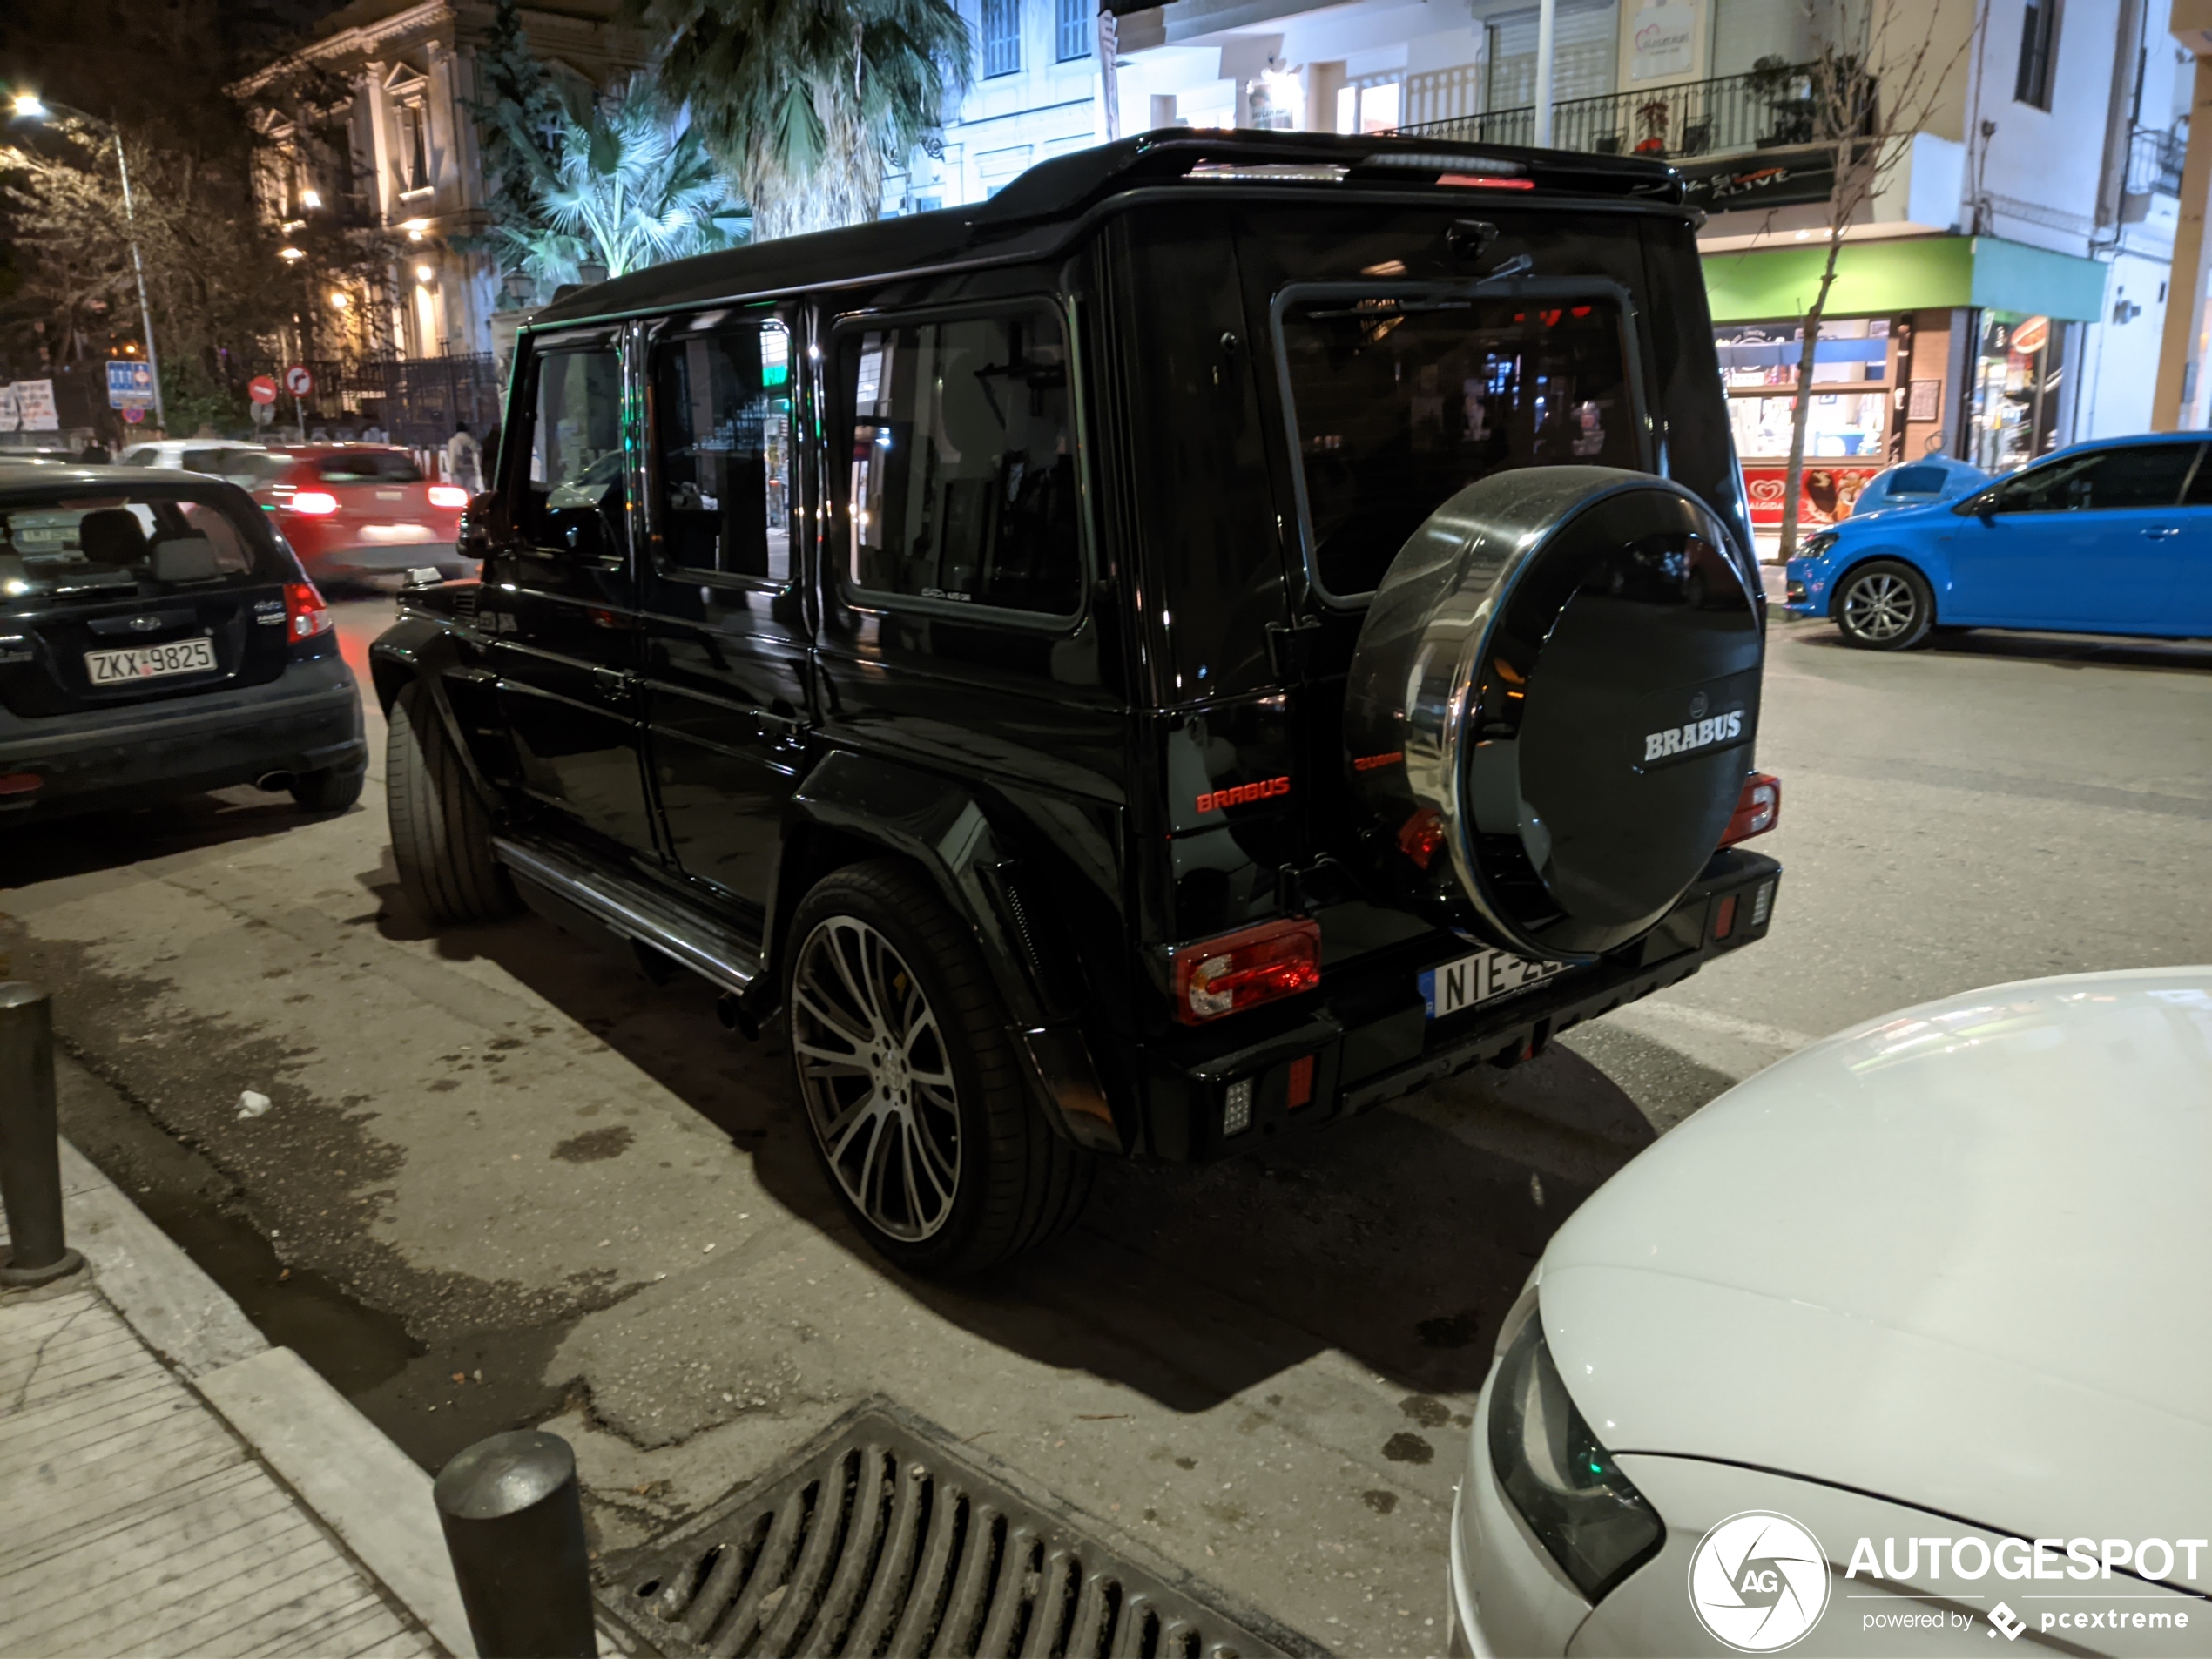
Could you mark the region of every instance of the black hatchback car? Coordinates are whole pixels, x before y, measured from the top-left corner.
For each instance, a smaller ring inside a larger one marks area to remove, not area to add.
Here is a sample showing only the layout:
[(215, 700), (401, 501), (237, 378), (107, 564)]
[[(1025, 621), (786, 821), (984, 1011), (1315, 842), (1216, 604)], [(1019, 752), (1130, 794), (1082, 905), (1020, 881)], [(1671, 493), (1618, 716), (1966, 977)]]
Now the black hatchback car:
[(854, 1220), (894, 1261), (923, 1271), (974, 1269), (1047, 1237), (1077, 1213), (1098, 1154), (1197, 1161), (1359, 1112), (1466, 1066), (1528, 1058), (1554, 1034), (1686, 976), (1768, 930), (1779, 867), (1732, 845), (1772, 823), (1777, 786), (1752, 767), (1764, 625), (1689, 211), (1676, 175), (1656, 163), (1403, 140), (1174, 131), (1047, 162), (981, 206), (765, 244), (636, 273), (556, 302), (524, 334), (494, 489), (471, 504), (462, 536), (484, 579), (412, 590), (370, 661), (391, 725), (388, 795), (398, 870), (415, 904), (446, 921), (499, 915), (522, 897), (555, 918), (594, 922), (720, 985), (732, 1025), (783, 1023), (818, 1154)]
[(360, 698), (322, 598), (252, 499), (236, 485), (169, 470), (101, 466), (27, 468), (0, 473), (0, 827), (93, 808), (140, 805), (175, 795), (241, 784), (287, 790), (309, 811), (339, 812), (359, 799), (368, 763)]

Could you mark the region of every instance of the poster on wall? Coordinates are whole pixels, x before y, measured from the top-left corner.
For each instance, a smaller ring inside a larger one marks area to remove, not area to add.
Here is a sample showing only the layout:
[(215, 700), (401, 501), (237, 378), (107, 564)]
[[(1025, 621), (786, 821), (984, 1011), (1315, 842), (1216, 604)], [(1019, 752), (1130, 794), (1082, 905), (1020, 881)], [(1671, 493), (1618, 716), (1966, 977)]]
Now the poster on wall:
[(1640, 9), (1634, 16), (1629, 35), (1629, 57), (1628, 78), (1632, 83), (1688, 78), (1695, 72), (1702, 18), (1699, 0), (1658, 0)]
[(53, 382), (48, 380), (15, 381), (12, 387), (20, 429), (27, 431), (58, 431), (59, 426)]
[[(1886, 460), (1876, 459), (1863, 462), (1839, 462), (1807, 459), (1801, 475), (1799, 523), (1800, 536), (1849, 517), (1865, 485), (1888, 466)], [(1788, 468), (1785, 462), (1743, 465), (1743, 470), (1753, 529), (1763, 533), (1778, 532), (1783, 525)]]

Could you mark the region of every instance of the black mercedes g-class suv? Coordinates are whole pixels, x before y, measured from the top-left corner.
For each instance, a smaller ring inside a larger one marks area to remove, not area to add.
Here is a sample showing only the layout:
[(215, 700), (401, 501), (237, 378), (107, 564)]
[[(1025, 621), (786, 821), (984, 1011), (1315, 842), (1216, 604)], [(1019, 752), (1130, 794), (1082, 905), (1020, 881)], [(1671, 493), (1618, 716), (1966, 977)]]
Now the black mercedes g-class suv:
[(597, 285), (539, 312), (521, 341), (494, 488), (472, 503), (462, 534), (483, 579), (411, 589), (370, 660), (389, 722), (388, 799), (395, 858), (409, 899), (434, 920), (488, 919), (516, 904), (604, 927), (724, 988), (725, 1017), (750, 1032), (781, 1020), (820, 1160), (863, 1233), (904, 1267), (970, 1271), (1039, 1241), (1076, 1216), (1098, 1153), (1196, 1161), (1363, 1110), (1473, 1063), (1527, 1058), (1554, 1034), (1678, 980), (1767, 931), (1779, 866), (1732, 845), (1772, 822), (1777, 786), (1752, 769), (1764, 622), (1692, 230), (1677, 177), (1657, 163), (1406, 139), (1173, 130), (1046, 162), (982, 205), (711, 254)]

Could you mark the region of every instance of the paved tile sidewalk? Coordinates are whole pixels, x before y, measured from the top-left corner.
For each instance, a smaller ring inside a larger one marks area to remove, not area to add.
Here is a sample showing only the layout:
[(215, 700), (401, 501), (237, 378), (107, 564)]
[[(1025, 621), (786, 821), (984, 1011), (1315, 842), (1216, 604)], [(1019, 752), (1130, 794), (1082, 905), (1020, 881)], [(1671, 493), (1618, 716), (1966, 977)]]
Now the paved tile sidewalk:
[(0, 1653), (19, 1659), (42, 1656), (430, 1656), (443, 1650), (335, 1540), (193, 1388), (160, 1362), (95, 1287), (0, 1301)]

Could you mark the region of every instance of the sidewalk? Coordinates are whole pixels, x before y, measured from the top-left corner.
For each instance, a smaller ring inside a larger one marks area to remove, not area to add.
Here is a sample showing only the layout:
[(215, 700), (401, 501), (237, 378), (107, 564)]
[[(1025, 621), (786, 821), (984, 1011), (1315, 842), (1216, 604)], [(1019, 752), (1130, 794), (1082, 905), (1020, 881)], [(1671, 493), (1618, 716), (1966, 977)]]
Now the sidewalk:
[(66, 1143), (61, 1151), (69, 1240), (93, 1264), (90, 1280), (0, 1297), (0, 1652), (16, 1659), (43, 1656), (424, 1656), (474, 1653), (425, 1474), (289, 1349), (269, 1347), (228, 1297)]

